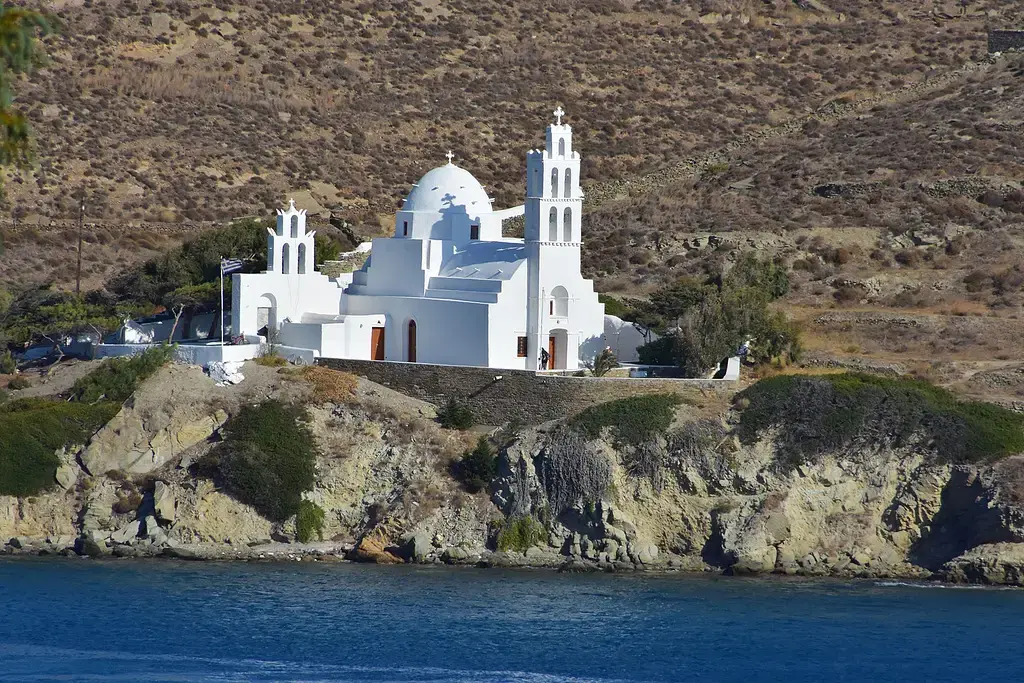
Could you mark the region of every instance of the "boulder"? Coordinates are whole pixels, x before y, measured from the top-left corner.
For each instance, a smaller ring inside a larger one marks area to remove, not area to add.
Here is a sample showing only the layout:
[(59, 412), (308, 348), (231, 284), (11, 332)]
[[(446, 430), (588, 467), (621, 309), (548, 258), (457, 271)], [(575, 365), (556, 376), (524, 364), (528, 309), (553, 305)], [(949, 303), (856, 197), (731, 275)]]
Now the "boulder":
[(359, 562), (365, 562), (381, 564), (389, 564), (402, 563), (402, 559), (387, 551), (384, 545), (380, 540), (368, 537), (364, 537), (354, 549), (348, 553), (348, 559)]
[(463, 548), (455, 546), (445, 549), (441, 557), (442, 561), (449, 564), (456, 564), (466, 561), (469, 557), (469, 552)]
[(125, 545), (130, 544), (136, 540), (139, 534), (141, 527), (141, 521), (135, 520), (113, 533), (110, 537), (111, 543)]
[(646, 565), (653, 564), (656, 560), (659, 554), (659, 550), (656, 544), (646, 544), (640, 546), (636, 553), (636, 557), (639, 563)]
[(153, 495), (154, 510), (156, 518), (160, 521), (170, 524), (174, 522), (176, 501), (173, 493), (169, 486), (161, 481), (157, 481), (154, 488)]
[(411, 562), (421, 563), (426, 562), (428, 556), (434, 549), (431, 537), (424, 531), (406, 534), (403, 538), (402, 551), (404, 558)]
[(111, 554), (106, 542), (108, 538), (108, 534), (100, 530), (94, 529), (86, 532), (78, 539), (75, 550), (80, 554), (94, 557)]
[(67, 490), (71, 488), (75, 483), (77, 479), (77, 472), (75, 468), (69, 465), (63, 465), (58, 467), (55, 474), (55, 479), (62, 489)]
[(160, 529), (158, 522), (155, 516), (149, 515), (144, 518), (144, 532), (146, 537), (151, 541), (156, 537)]

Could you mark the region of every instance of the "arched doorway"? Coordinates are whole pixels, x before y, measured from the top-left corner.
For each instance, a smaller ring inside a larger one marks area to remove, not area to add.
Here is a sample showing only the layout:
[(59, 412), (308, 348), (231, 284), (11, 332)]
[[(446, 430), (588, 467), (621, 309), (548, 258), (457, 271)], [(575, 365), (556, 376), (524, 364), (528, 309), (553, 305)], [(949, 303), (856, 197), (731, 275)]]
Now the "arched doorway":
[(417, 326), (415, 320), (409, 320), (408, 325), (407, 358), (408, 362), (413, 363), (417, 362), (416, 359), (416, 341)]

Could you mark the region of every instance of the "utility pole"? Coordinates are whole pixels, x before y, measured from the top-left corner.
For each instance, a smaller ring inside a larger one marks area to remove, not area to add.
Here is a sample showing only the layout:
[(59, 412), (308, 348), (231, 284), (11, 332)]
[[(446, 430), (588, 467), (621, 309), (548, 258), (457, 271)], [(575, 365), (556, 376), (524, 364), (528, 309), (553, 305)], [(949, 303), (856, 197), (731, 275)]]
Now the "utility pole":
[(76, 287), (75, 289), (76, 295), (80, 295), (81, 275), (82, 258), (83, 236), (83, 229), (85, 202), (83, 193), (80, 202), (79, 212), (78, 231), (77, 265), (76, 270)]

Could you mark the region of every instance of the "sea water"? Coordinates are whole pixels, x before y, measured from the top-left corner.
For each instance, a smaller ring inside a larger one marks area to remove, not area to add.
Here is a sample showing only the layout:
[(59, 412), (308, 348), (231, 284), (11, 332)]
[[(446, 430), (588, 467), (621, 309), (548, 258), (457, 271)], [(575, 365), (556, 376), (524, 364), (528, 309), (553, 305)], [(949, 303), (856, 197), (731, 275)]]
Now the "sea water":
[(546, 571), (517, 571), (308, 563), (249, 564), (54, 559), (0, 561), (0, 681), (369, 681), (481, 682), (650, 681), (909, 682), (1024, 681), (1024, 591), (958, 588), (879, 581), (850, 582), (710, 577), (675, 574), (567, 575)]

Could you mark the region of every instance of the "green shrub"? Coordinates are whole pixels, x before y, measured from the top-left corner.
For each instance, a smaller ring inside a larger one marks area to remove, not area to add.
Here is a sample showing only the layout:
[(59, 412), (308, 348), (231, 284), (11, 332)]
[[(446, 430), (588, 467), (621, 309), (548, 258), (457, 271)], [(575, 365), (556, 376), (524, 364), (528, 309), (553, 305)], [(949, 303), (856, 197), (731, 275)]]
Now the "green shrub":
[(315, 535), (321, 542), (323, 539), (323, 533), (325, 513), (323, 509), (318, 505), (308, 500), (301, 500), (298, 511), (296, 515), (296, 532), (297, 540), (302, 543), (309, 543)]
[(481, 436), (475, 449), (464, 454), (462, 458), (453, 464), (453, 476), (465, 486), (468, 491), (476, 493), (489, 487), (497, 472), (497, 458), (486, 436)]
[(1024, 451), (1024, 416), (993, 404), (960, 400), (952, 393), (923, 381), (905, 378), (890, 378), (858, 373), (815, 376), (782, 375), (762, 380), (739, 394), (738, 398), (750, 401), (741, 416), (740, 437), (750, 441), (769, 426), (783, 427), (778, 450), (784, 465), (794, 466), (821, 453), (859, 443), (883, 446), (901, 446), (916, 437), (923, 437), (939, 458), (946, 462), (958, 463), (990, 460)]
[(476, 421), (471, 409), (467, 405), (452, 397), (447, 402), (437, 413), (438, 420), (441, 426), (448, 429), (452, 429), (465, 430), (471, 428)]
[(225, 439), (200, 466), (200, 470), (215, 475), (228, 493), (242, 502), (252, 505), (261, 514), (271, 520), (281, 522), (300, 512), (302, 493), (311, 489), (315, 480), (315, 462), (317, 450), (313, 434), (305, 423), (306, 415), (303, 408), (272, 399), (255, 406), (246, 406), (225, 424)]
[(11, 390), (20, 390), (28, 388), (32, 385), (29, 379), (21, 375), (17, 375), (10, 379), (7, 384), (7, 388)]
[(71, 399), (92, 403), (101, 400), (106, 400), (121, 403), (132, 395), (140, 383), (169, 361), (173, 352), (173, 347), (165, 345), (148, 349), (142, 353), (132, 356), (107, 359), (94, 371), (76, 381), (71, 390)]
[(9, 350), (6, 350), (2, 353), (0, 353), (0, 374), (13, 374), (16, 370), (16, 364)]
[(511, 551), (524, 552), (528, 549), (542, 542), (546, 536), (545, 528), (531, 516), (524, 516), (507, 520), (499, 532), (497, 538), (497, 550), (502, 551)]
[(629, 313), (629, 309), (626, 304), (611, 295), (603, 294), (599, 294), (598, 298), (599, 302), (605, 304), (605, 314), (622, 318)]
[(605, 348), (593, 360), (585, 364), (595, 377), (602, 377), (613, 369), (620, 367), (617, 358), (610, 348)]
[(22, 399), (0, 404), (0, 495), (26, 496), (35, 494), (53, 483), (55, 471), (59, 464), (55, 451), (65, 446), (84, 443), (94, 432), (111, 419), (119, 409), (119, 405), (110, 403), (89, 404), (39, 399)]
[(598, 438), (605, 427), (610, 427), (616, 441), (630, 445), (639, 445), (654, 436), (664, 434), (670, 428), (674, 415), (674, 408), (680, 404), (681, 399), (678, 395), (666, 393), (631, 397), (603, 403), (587, 408), (569, 420), (569, 426), (590, 438)]

